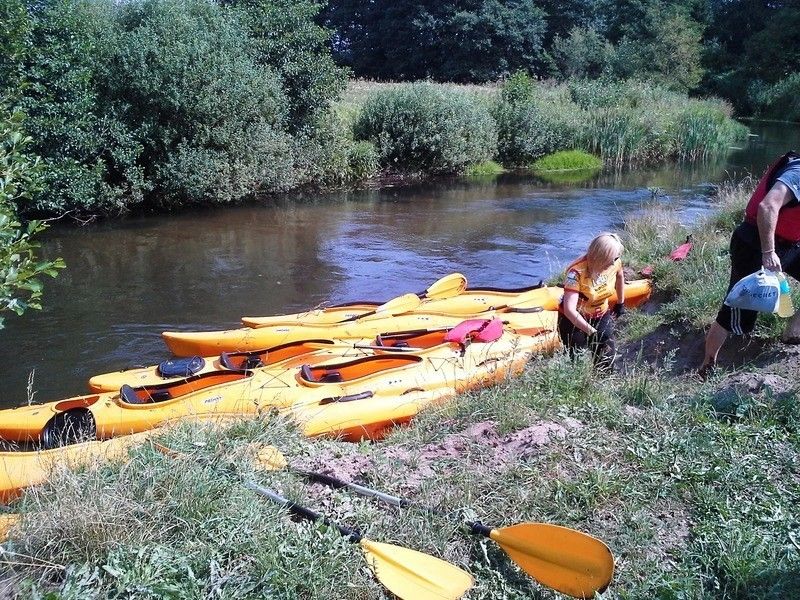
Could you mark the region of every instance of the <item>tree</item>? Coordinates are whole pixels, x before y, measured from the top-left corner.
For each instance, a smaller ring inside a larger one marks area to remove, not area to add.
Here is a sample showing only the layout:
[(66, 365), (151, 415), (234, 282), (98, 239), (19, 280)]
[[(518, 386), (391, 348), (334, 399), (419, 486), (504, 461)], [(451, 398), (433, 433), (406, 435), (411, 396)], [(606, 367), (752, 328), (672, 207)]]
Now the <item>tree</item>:
[(37, 220), (23, 224), (17, 217), (15, 206), (21, 201), (30, 199), (40, 186), (38, 158), (31, 157), (26, 151), (32, 140), (22, 132), (22, 113), (12, 112), (4, 105), (0, 105), (0, 329), (3, 325), (5, 313), (10, 311), (20, 315), (28, 309), (39, 309), (43, 287), (39, 278), (43, 275), (54, 277), (59, 269), (64, 267), (63, 260), (37, 261), (36, 254), (39, 244), (32, 239), (44, 229), (45, 225)]
[(314, 22), (321, 9), (321, 4), (312, 0), (220, 0), (220, 4), (238, 7), (242, 12), (242, 18), (250, 30), (250, 34), (256, 45), (259, 62), (278, 72), (289, 101), (288, 122), (291, 130), (295, 131), (313, 125), (315, 121), (343, 91), (346, 84), (346, 71), (336, 66), (330, 52), (331, 31)]
[(344, 0), (332, 2), (321, 16), (328, 25), (336, 29), (334, 51), (338, 60), (351, 67), (357, 76), (382, 79), (409, 80), (431, 78), (439, 81), (478, 82), (490, 81), (520, 69), (542, 74), (549, 69), (548, 58), (543, 49), (543, 41), (546, 28), (545, 14), (533, 0), (462, 0), (444, 3), (435, 1)]

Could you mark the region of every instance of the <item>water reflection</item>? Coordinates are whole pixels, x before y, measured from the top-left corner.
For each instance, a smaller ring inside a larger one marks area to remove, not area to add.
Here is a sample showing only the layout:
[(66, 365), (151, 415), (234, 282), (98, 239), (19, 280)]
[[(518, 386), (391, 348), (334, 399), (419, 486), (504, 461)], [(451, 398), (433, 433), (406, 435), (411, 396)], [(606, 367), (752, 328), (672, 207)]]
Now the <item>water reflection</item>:
[(493, 180), (445, 179), (408, 186), (327, 194), (306, 193), (246, 206), (194, 212), (169, 217), (141, 218), (77, 229), (53, 227), (42, 250), (46, 257), (63, 256), (68, 266), (56, 280), (47, 280), (43, 311), (8, 319), (6, 330), (0, 330), (0, 360), (4, 366), (2, 405), (24, 404), (28, 374), (36, 368), (34, 387), (41, 401), (82, 393), (89, 375), (128, 366), (156, 363), (166, 355), (158, 333), (165, 329), (234, 328), (240, 316), (289, 312), (320, 303), (389, 298), (410, 290), (420, 291), (437, 278), (452, 271), (462, 271), (473, 285), (518, 287), (550, 276), (582, 251), (595, 232), (618, 227), (625, 216), (654, 200), (649, 187), (664, 190), (656, 201), (672, 203), (689, 222), (706, 209), (710, 186), (729, 177), (761, 172), (774, 156), (793, 146), (797, 127), (762, 124), (746, 149), (733, 151), (728, 158), (642, 170), (604, 171), (581, 183), (549, 183), (526, 174), (505, 174)]

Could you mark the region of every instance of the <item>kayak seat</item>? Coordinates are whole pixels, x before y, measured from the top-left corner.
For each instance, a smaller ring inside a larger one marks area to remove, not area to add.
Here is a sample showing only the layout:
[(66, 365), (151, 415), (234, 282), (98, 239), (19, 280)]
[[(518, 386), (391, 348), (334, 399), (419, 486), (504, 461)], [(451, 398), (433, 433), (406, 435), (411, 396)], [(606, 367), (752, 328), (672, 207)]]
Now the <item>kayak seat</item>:
[(262, 360), (261, 355), (266, 353), (266, 351), (257, 351), (255, 352), (223, 352), (220, 356), (220, 364), (227, 369), (234, 371), (242, 371), (251, 370), (265, 366)]
[(332, 371), (330, 372), (326, 372), (325, 374), (318, 378), (318, 381), (322, 383), (336, 383), (344, 381), (340, 372), (336, 371)]
[(339, 371), (328, 371), (317, 377), (312, 371), (310, 366), (307, 364), (301, 367), (301, 378), (312, 383), (336, 383), (344, 381)]
[(135, 391), (130, 385), (125, 384), (120, 387), (120, 397), (122, 401), (128, 404), (135, 404), (133, 405), (143, 404), (147, 403), (147, 400), (141, 398), (137, 395)]

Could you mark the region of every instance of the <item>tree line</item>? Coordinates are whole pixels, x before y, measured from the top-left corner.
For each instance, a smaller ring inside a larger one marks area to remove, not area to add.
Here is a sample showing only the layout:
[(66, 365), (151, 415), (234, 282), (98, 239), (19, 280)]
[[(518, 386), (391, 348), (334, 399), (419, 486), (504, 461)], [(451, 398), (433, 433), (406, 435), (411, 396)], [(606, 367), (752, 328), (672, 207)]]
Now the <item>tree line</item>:
[(674, 90), (722, 97), (731, 101), (740, 115), (758, 114), (800, 120), (800, 108), (794, 99), (800, 92), (800, 59), (794, 50), (800, 40), (800, 6), (793, 0), (461, 0), (452, 3), (429, 0), (330, 0), (318, 20), (335, 31), (331, 47), (338, 63), (350, 67), (356, 76), (387, 80), (432, 80), (477, 83), (493, 81), (521, 69), (538, 78), (570, 79), (575, 77), (619, 79), (634, 78), (653, 82)]

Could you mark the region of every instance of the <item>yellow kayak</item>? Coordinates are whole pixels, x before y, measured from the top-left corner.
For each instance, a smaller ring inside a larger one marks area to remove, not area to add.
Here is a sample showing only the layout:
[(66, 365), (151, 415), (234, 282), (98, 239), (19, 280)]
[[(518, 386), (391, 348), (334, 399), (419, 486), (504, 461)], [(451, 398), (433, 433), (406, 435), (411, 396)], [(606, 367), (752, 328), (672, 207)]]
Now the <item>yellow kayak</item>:
[(168, 422), (185, 419), (257, 414), (258, 410), (249, 392), (253, 371), (211, 372), (171, 384), (133, 388), (124, 385), (120, 391), (91, 394), (48, 403), (0, 410), (0, 438), (7, 441), (22, 442), (41, 442), (45, 448), (52, 448), (81, 441), (110, 438), (148, 430)]
[[(544, 311), (557, 310), (563, 290), (558, 287), (542, 287), (518, 293), (492, 291), (470, 297), (468, 301), (475, 310), (472, 314), (453, 314), (444, 312), (416, 311), (396, 315), (380, 312), (352, 320), (335, 323), (285, 323), (253, 328), (249, 327), (223, 331), (195, 332), (163, 332), (162, 337), (171, 352), (177, 356), (209, 356), (231, 351), (250, 351), (306, 339), (337, 339), (370, 338), (384, 331), (426, 329), (454, 326), (466, 318), (490, 318), (496, 315), (501, 317), (512, 330), (520, 327), (520, 315), (525, 315), (526, 310), (544, 309)], [(629, 307), (637, 307), (649, 298), (651, 291), (650, 280), (637, 280), (626, 283), (625, 305)]]
[[(169, 421), (211, 416), (258, 415), (273, 408), (285, 408), (298, 404), (323, 405), (366, 394), (402, 396), (419, 390), (447, 394), (476, 385), (492, 372), (518, 360), (527, 360), (532, 353), (550, 349), (558, 343), (555, 333), (556, 313), (527, 314), (530, 335), (522, 335), (498, 329), (494, 339), (476, 342), (473, 337), (452, 341), (446, 339), (451, 332), (422, 332), (386, 337), (374, 355), (346, 359), (332, 354), (328, 348), (303, 355), (302, 364), (252, 368), (239, 362), (240, 368), (215, 370), (166, 383), (134, 387), (123, 384), (118, 392), (103, 392), (40, 405), (33, 405), (0, 411), (0, 437), (8, 441), (43, 442), (46, 448), (88, 439), (104, 439), (148, 430)], [(425, 338), (428, 348), (413, 349), (414, 336)], [(350, 405), (355, 409), (363, 407), (363, 403)]]
[(89, 389), (93, 392), (118, 391), (122, 385), (129, 385), (133, 387), (175, 383), (196, 376), (201, 377), (215, 372), (249, 370), (257, 368), (269, 368), (282, 367), (287, 369), (307, 363), (334, 358), (358, 357), (373, 354), (369, 348), (360, 348), (351, 341), (348, 345), (334, 340), (317, 339), (319, 340), (303, 340), (256, 351), (223, 353), (215, 357), (191, 357), (168, 360), (154, 366), (117, 371), (93, 376), (89, 381)]
[[(546, 310), (557, 310), (563, 291), (561, 287), (535, 285), (518, 289), (484, 288), (467, 289), (459, 294), (445, 297), (425, 298), (409, 312), (436, 313), (460, 316), (464, 318), (488, 311), (517, 306), (538, 306)], [(242, 317), (242, 323), (247, 327), (255, 328), (291, 324), (315, 324), (332, 325), (367, 318), (382, 312), (379, 303), (352, 303), (323, 308), (317, 308), (298, 313), (263, 317)], [(637, 306), (649, 298), (651, 287), (650, 280), (643, 279), (629, 282), (626, 286), (626, 305), (630, 308)]]
[(29, 452), (20, 451), (12, 452), (0, 452), (0, 501), (6, 503), (19, 496), (24, 488), (45, 482), (53, 471), (60, 466), (75, 468), (97, 463), (126, 460), (128, 456), (129, 449), (143, 442), (147, 433), (102, 442), (92, 441), (55, 449)]

